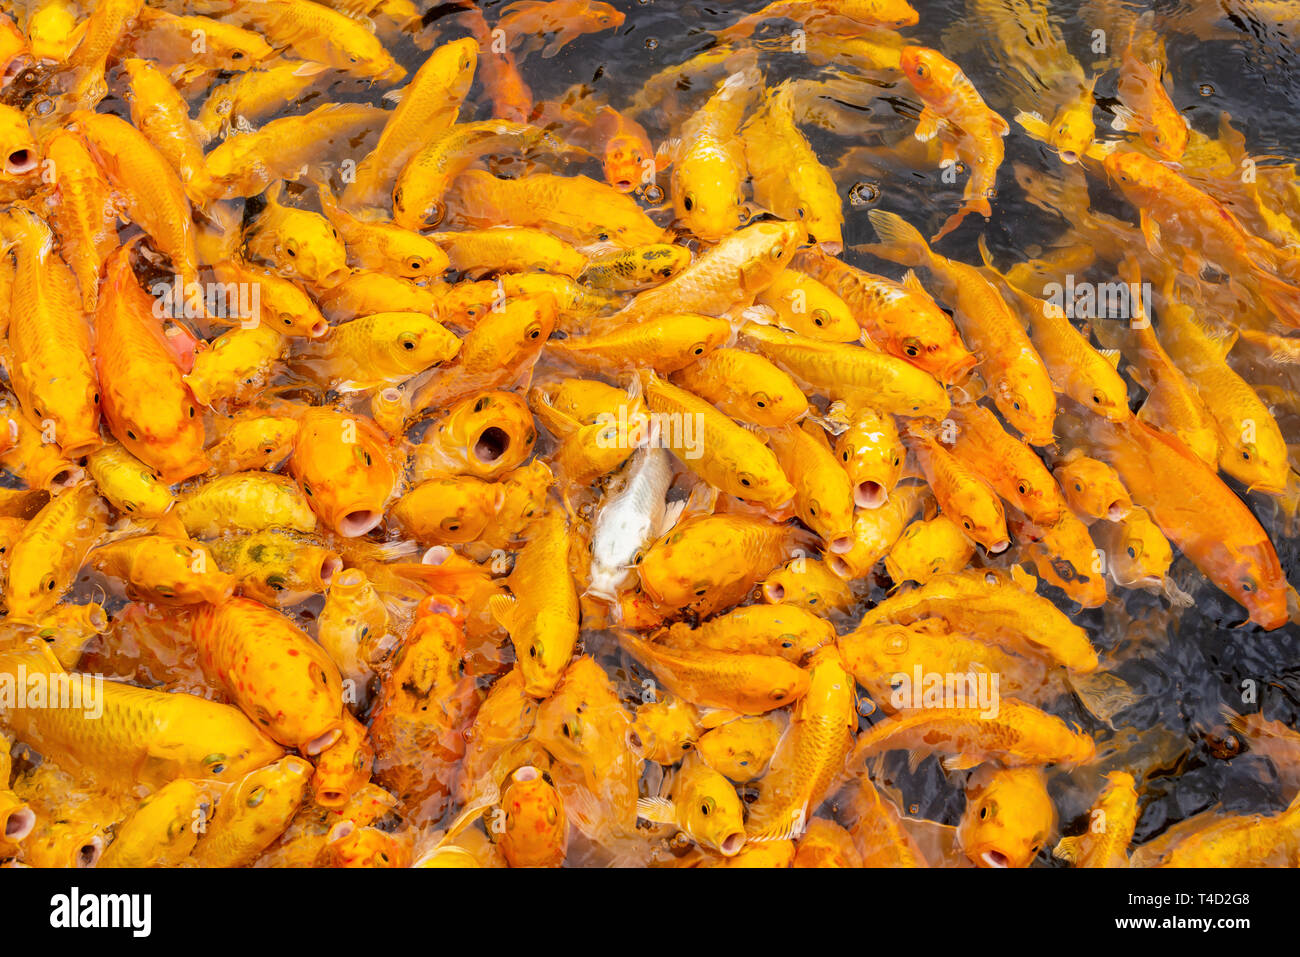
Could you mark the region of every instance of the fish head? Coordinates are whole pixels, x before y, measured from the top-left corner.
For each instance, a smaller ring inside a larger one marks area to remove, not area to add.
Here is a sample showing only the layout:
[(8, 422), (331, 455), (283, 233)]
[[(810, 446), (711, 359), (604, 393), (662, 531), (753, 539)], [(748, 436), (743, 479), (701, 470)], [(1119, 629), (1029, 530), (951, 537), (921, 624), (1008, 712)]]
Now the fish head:
[(1058, 468), (1055, 474), (1069, 504), (1074, 511), (1094, 519), (1103, 518), (1113, 522), (1121, 521), (1129, 512), (1132, 507), (1131, 497), (1112, 467), (1096, 459), (1085, 456), (1080, 456), (1072, 461)]
[(25, 116), (14, 107), (0, 104), (0, 180), (13, 181), (31, 175), (40, 165), (40, 156), (35, 139), (29, 128)]
[(681, 787), (681, 793), (674, 793), (674, 799), (685, 806), (678, 813), (686, 831), (699, 843), (727, 857), (735, 856), (745, 844), (746, 838), (742, 803), (733, 785), (721, 774), (701, 764), (689, 776), (689, 784)]
[(501, 797), (500, 808), (505, 811), (504, 830), (499, 840), (502, 852), (512, 866), (541, 866), (562, 860), (567, 846), (568, 827), (567, 816), (558, 792), (543, 771), (532, 765), (524, 765), (513, 772)]
[(927, 101), (943, 98), (954, 86), (961, 75), (961, 70), (956, 64), (934, 49), (915, 45), (903, 46), (900, 55), (900, 64), (904, 74), (918, 94)]
[(839, 12), (844, 16), (866, 24), (898, 28), (916, 25), (919, 21), (919, 13), (905, 0), (851, 0), (843, 4)]
[[(310, 775), (314, 802), (321, 807), (335, 809), (344, 807), (355, 792), (369, 781), (375, 754), (364, 727), (349, 716), (345, 716), (342, 736), (316, 756), (314, 774), (309, 764), (304, 773)], [(272, 784), (287, 790), (286, 780), (301, 791), (307, 780), (296, 772), (291, 775), (287, 770), (275, 773)]]
[(971, 862), (980, 867), (1003, 868), (1027, 868), (1051, 836), (1056, 824), (1055, 810), (1047, 791), (1042, 770), (1037, 768), (998, 769), (985, 764), (971, 776), (966, 789), (967, 806), (958, 827), (958, 842)]
[(606, 182), (621, 192), (631, 192), (647, 181), (653, 182), (655, 167), (655, 155), (647, 137), (633, 133), (621, 133), (610, 137), (605, 146), (603, 158), (603, 166)]
[(493, 391), (472, 396), (457, 404), (437, 426), (436, 440), (442, 448), (458, 450), (468, 462), (468, 472), (481, 478), (495, 478), (523, 462), (531, 452), (537, 436), (536, 425), (526, 402), (511, 392)]
[(683, 700), (666, 696), (659, 700), (642, 704), (637, 708), (633, 731), (634, 736), (633, 745), (644, 758), (665, 765), (676, 764), (692, 750), (701, 730), (698, 708)]
[(1079, 162), (1095, 139), (1096, 129), (1093, 117), (1094, 102), (1089, 89), (1077, 100), (1062, 107), (1055, 117), (1049, 130), (1049, 143), (1057, 152), (1063, 162), (1070, 164)]

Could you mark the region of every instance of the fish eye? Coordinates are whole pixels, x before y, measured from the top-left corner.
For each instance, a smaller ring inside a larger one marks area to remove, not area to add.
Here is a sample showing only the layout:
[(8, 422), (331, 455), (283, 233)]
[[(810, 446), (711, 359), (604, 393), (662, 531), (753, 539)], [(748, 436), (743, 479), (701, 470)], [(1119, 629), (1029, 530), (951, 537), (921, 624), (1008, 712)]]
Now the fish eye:
[(411, 271), (416, 272), (421, 271), (424, 267), (424, 261), (420, 259), (412, 259), (408, 264)]
[(1134, 545), (1130, 545), (1127, 549), (1127, 553), (1130, 559), (1136, 559), (1138, 552)]
[(784, 255), (785, 251), (783, 245), (775, 245), (770, 252), (770, 257), (772, 261), (779, 261)]
[(915, 73), (918, 78), (925, 78), (928, 74), (928, 68), (923, 64), (918, 64), (915, 69)]
[(1104, 402), (1104, 397), (1100, 391), (1094, 391), (1092, 394), (1092, 401), (1097, 405), (1102, 405)]
[(814, 310), (811, 315), (814, 324), (820, 328), (829, 323), (830, 316), (827, 310), (819, 308)]
[(979, 818), (983, 820), (987, 819), (989, 812), (988, 806), (981, 806), (979, 813)]
[(1083, 493), (1083, 487), (1080, 482), (1075, 481), (1074, 486), (1076, 492)]
[(901, 459), (896, 455), (893, 460), (893, 466), (897, 467), (900, 465)]
[(259, 785), (250, 792), (245, 804), (250, 808), (259, 806), (265, 798), (266, 794), (266, 787)]
[(788, 695), (788, 690), (779, 688), (773, 690), (770, 695), (771, 699), (775, 701), (783, 701)]
[(705, 344), (701, 342), (702, 343), (697, 343), (691, 347), (691, 354), (695, 356), (700, 356), (704, 354), (705, 350)]
[(530, 340), (535, 340), (539, 338), (541, 332), (540, 328), (534, 325), (535, 326), (530, 326), (526, 333), (527, 338)]
[(761, 392), (753, 394), (752, 398), (756, 407), (761, 409), (767, 407), (771, 400), (769, 396), (766, 393)]
[(804, 219), (806, 215), (806, 211), (802, 206), (796, 209), (796, 214), (799, 219)]
[(127, 438), (133, 441), (137, 440), (137, 437), (134, 431), (128, 429), (126, 432)]
[(535, 659), (538, 657), (538, 649), (535, 644), (529, 647), (529, 654), (530, 658)]
[(694, 193), (687, 193), (683, 199), (683, 208), (688, 212), (693, 211), (695, 204)]
[(236, 50), (232, 52), (231, 57), (232, 60), (242, 60), (245, 54), (241, 51)]
[(297, 251), (296, 249), (296, 245), (292, 243), (287, 243), (285, 247), (285, 251), (289, 257), (296, 258)]
[(967, 531), (972, 531), (972, 526), (971, 522), (967, 519), (963, 519), (962, 524), (963, 528)]
[(1019, 411), (1021, 410), (1021, 404), (1017, 401), (1013, 401), (1012, 406), (1014, 410)]
[(1251, 456), (1249, 450), (1242, 450), (1241, 456), (1244, 461), (1251, 461)]
[(1027, 495), (1029, 491), (1028, 483), (1022, 481), (1018, 483), (1017, 488), (1018, 493), (1022, 495)]
[(1241, 588), (1244, 593), (1248, 594), (1252, 593), (1256, 590), (1256, 586), (1253, 580), (1249, 578), (1241, 580)]
[(416, 343), (414, 334), (410, 333), (405, 333), (398, 339), (403, 349), (407, 351), (411, 351), (415, 349)]
[(292, 326), (293, 320), (291, 315), (287, 313), (281, 313), (279, 317), (282, 323), (286, 326)]
[(921, 346), (919, 341), (913, 338), (910, 338), (904, 341), (904, 353), (909, 357), (916, 357), (920, 355), (921, 351)]
[(567, 738), (572, 738), (572, 732), (569, 722), (563, 723), (561, 728), (563, 735)]
[(711, 798), (706, 798), (701, 802), (700, 809), (702, 814), (706, 816), (712, 813), (715, 807), (715, 801)]
[(842, 454), (842, 458), (844, 462), (848, 462), (850, 459), (850, 451), (847, 449), (845, 449)]

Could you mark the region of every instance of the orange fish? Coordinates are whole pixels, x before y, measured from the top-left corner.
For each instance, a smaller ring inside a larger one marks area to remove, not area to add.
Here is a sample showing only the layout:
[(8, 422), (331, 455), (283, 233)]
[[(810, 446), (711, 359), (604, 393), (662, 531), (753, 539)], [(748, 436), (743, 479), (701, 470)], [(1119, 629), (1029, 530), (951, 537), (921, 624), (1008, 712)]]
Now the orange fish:
[(339, 671), (325, 651), (282, 614), (256, 601), (235, 596), (217, 605), (203, 604), (194, 616), (191, 635), (206, 677), (225, 690), (231, 699), (275, 740), (314, 756), (334, 744), (342, 734), (342, 689)]
[[(102, 412), (111, 432), (129, 452), (159, 473), (165, 483), (171, 484), (208, 470), (209, 462), (203, 451), (205, 440), (204, 419), (166, 345), (156, 311), (157, 301), (140, 287), (130, 265), (133, 243), (119, 249), (107, 263), (102, 296), (94, 319), (97, 338), (96, 360), (102, 396)], [(150, 384), (148, 391), (140, 388), (142, 381)]]
[(382, 521), (386, 502), (393, 492), (397, 477), (386, 438), (373, 421), (365, 417), (330, 408), (312, 408), (302, 416), (289, 467), (317, 515), (340, 535), (350, 538), (366, 534)]

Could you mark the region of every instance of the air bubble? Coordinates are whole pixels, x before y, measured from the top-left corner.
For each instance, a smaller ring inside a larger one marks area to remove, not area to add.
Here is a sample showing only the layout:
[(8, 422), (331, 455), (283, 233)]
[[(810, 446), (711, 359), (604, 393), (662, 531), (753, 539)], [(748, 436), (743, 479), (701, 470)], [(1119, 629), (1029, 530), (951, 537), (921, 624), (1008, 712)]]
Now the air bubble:
[(644, 43), (646, 49), (653, 50), (657, 48), (660, 42), (654, 37), (647, 37)]
[(853, 185), (850, 190), (848, 196), (851, 205), (859, 207), (873, 204), (879, 200), (881, 193), (880, 185), (874, 183), (860, 182)]
[(1214, 95), (1216, 91), (1212, 85), (1208, 83), (1203, 83), (1198, 86), (1198, 91), (1202, 96), (1207, 97)]

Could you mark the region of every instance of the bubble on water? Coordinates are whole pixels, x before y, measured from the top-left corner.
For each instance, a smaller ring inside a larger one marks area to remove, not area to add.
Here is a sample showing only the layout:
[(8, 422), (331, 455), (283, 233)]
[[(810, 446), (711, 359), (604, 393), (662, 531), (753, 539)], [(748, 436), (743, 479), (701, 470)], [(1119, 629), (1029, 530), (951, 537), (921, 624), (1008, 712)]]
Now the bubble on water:
[(650, 203), (660, 203), (664, 198), (664, 192), (662, 188), (655, 184), (650, 184), (642, 187), (642, 195), (645, 200)]
[(659, 44), (658, 39), (653, 37), (647, 37), (644, 43), (646, 49), (653, 50), (657, 48)]
[(1203, 96), (1208, 97), (1215, 94), (1215, 88), (1210, 83), (1203, 83), (1198, 86), (1198, 92)]
[(878, 184), (866, 182), (858, 182), (853, 185), (849, 191), (848, 196), (851, 205), (859, 207), (870, 205), (878, 201), (882, 191)]
[(877, 708), (876, 704), (869, 698), (864, 697), (859, 701), (858, 710), (861, 715), (865, 717), (869, 717), (876, 712)]

